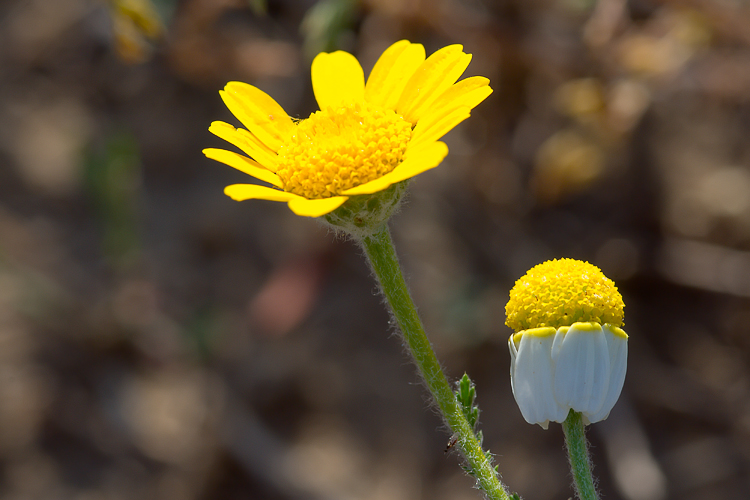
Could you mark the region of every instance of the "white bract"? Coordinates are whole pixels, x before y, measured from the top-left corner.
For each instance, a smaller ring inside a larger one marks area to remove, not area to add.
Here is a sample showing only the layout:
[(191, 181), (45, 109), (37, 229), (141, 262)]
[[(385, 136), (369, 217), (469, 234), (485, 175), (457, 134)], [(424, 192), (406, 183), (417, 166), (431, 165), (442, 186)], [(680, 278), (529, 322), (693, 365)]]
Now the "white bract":
[(606, 419), (621, 393), (626, 372), (627, 356), (627, 335), (622, 329), (608, 324), (602, 325), (595, 322), (576, 322), (570, 326), (533, 328), (511, 335), (509, 342), (511, 358), (511, 384), (514, 396), (525, 420), (532, 424), (538, 424), (546, 430), (550, 421), (562, 423), (567, 417), (570, 410), (582, 413), (585, 423), (593, 423)]

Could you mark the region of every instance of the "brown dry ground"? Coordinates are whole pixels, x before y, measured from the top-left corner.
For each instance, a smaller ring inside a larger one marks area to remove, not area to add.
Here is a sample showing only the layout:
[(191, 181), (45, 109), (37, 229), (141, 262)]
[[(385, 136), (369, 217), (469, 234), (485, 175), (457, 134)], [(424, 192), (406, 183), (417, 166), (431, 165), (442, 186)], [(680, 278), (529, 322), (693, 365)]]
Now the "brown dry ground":
[[(588, 259), (616, 281), (625, 299), (631, 361), (624, 391), (611, 416), (589, 432), (603, 498), (633, 500), (750, 499), (750, 30), (748, 3), (707, 0), (477, 0), (328, 2), (309, 15), (312, 1), (270, 0), (264, 16), (252, 0), (192, 0), (159, 3), (165, 28), (153, 43), (121, 16), (114, 23), (110, 4), (102, 0), (4, 0), (0, 5), (0, 499), (100, 500), (287, 499), (437, 500), (482, 498), (445, 448), (449, 437), (428, 402), (355, 244), (336, 238), (314, 220), (296, 217), (278, 202), (233, 202), (221, 193), (226, 184), (246, 181), (245, 175), (203, 157), (201, 148), (224, 146), (206, 130), (212, 120), (234, 121), (216, 93), (228, 80), (247, 81), (269, 92), (294, 116), (305, 118), (315, 107), (309, 80), (310, 54), (329, 43), (357, 54), (368, 72), (379, 52), (401, 37), (425, 44), (428, 53), (454, 42), (475, 56), (467, 74), (488, 75), (496, 92), (445, 139), (452, 152), (440, 167), (414, 180), (407, 203), (391, 225), (415, 299), (443, 365), (453, 379), (467, 371), (477, 382), (483, 434), (508, 485), (528, 500), (565, 499), (572, 495), (558, 424), (545, 431), (524, 422), (510, 394), (504, 306), (509, 288), (529, 267), (552, 257)], [(341, 23), (326, 22), (326, 13), (348, 11)]]

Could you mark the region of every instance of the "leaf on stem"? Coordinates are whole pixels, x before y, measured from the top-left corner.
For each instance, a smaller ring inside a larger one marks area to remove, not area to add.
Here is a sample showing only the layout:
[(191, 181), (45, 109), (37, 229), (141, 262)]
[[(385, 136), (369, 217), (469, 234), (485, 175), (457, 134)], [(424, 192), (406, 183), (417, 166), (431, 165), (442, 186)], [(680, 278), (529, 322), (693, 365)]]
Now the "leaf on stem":
[(474, 384), (466, 373), (465, 373), (457, 384), (458, 389), (455, 391), (457, 399), (462, 408), (463, 412), (467, 419), (472, 429), (476, 429), (479, 413), (479, 408), (474, 404), (476, 396), (476, 389)]

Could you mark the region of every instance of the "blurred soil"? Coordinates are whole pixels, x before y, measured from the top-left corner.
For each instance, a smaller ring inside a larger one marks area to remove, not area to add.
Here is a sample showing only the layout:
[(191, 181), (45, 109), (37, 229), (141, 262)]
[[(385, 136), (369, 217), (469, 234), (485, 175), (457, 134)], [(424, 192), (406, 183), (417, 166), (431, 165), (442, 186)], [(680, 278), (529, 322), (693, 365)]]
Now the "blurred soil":
[(467, 371), (477, 383), (483, 433), (507, 484), (528, 500), (563, 499), (572, 496), (559, 425), (545, 431), (524, 422), (511, 395), (504, 308), (510, 286), (531, 266), (556, 256), (589, 260), (615, 280), (624, 296), (631, 354), (624, 393), (608, 420), (591, 428), (594, 460), (604, 498), (631, 500), (750, 499), (750, 29), (750, 3), (719, 0), (366, 0), (183, 0), (6, 0), (0, 3), (0, 498), (93, 500), (312, 499), (481, 499), (446, 447), (449, 436), (430, 407), (356, 245), (336, 238), (316, 221), (295, 216), (280, 202), (234, 202), (222, 194), (223, 186), (248, 178), (201, 155), (201, 148), (225, 145), (206, 131), (212, 120), (235, 122), (217, 94), (228, 80), (246, 81), (270, 93), (292, 116), (305, 117), (316, 108), (308, 74), (312, 53), (342, 47), (358, 56), (368, 72), (381, 50), (402, 37), (425, 44), (428, 53), (453, 42), (475, 55), (467, 74), (490, 77), (495, 93), (445, 139), (452, 151), (442, 165), (413, 181), (407, 205), (391, 224), (416, 302), (445, 369), (455, 380)]

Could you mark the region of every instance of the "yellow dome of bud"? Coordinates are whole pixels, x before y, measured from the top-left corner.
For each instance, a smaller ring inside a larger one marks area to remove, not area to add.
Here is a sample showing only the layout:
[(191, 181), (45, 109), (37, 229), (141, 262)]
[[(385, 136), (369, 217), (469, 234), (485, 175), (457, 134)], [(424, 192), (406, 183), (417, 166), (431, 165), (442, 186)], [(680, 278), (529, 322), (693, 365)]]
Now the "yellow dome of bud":
[(516, 282), (510, 293), (510, 299), (506, 307), (506, 325), (518, 332), (532, 328), (569, 326), (577, 322), (592, 322), (620, 327), (623, 325), (623, 315), (624, 304), (621, 296), (613, 282), (604, 275), (599, 268), (589, 263), (572, 259), (555, 259), (535, 266)]

